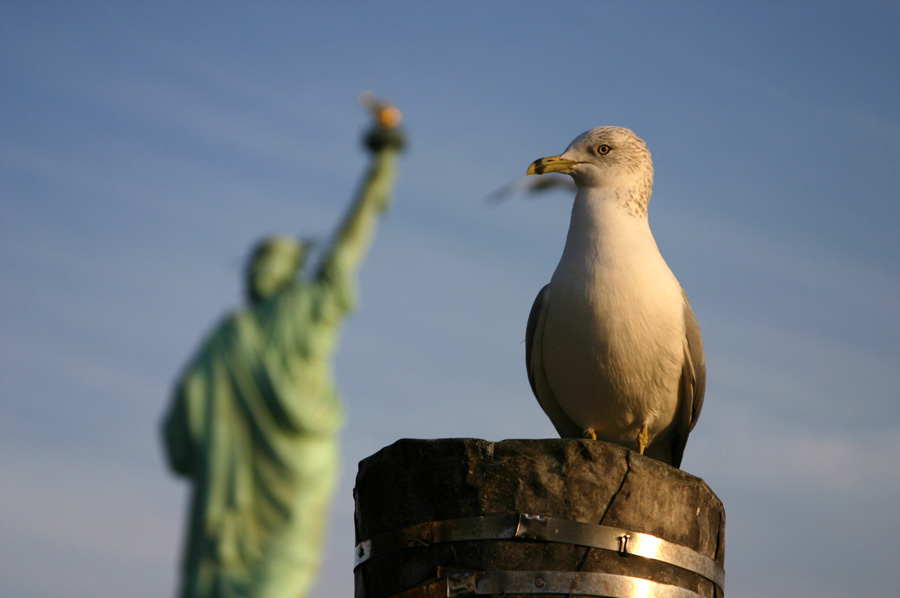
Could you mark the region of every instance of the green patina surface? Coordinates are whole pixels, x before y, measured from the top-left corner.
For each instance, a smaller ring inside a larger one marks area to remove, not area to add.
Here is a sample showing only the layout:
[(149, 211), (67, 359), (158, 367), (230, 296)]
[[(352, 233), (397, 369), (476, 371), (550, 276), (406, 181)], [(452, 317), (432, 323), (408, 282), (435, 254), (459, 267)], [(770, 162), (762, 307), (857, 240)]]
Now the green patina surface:
[(304, 596), (318, 569), (328, 513), (338, 475), (340, 450), (337, 435), (345, 413), (334, 383), (332, 365), (342, 320), (356, 305), (358, 268), (370, 244), (380, 215), (389, 207), (402, 138), (397, 131), (374, 130), (367, 141), (373, 160), (362, 187), (318, 265), (309, 278), (298, 275), (303, 263), (304, 244), (285, 237), (273, 237), (256, 247), (247, 268), (249, 307), (226, 316), (206, 338), (177, 381), (173, 399), (163, 423), (164, 446), (172, 469), (192, 482), (192, 493), (182, 564), (181, 597), (211, 597), (298, 598)]

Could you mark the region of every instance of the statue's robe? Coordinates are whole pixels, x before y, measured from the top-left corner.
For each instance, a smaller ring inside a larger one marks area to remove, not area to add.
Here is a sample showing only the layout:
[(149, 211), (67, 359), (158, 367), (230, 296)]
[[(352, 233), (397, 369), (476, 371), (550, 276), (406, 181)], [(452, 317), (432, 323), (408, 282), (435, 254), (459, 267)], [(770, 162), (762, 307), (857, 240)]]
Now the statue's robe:
[(310, 281), (297, 281), (269, 299), (226, 317), (210, 334), (178, 380), (172, 403), (163, 423), (164, 444), (172, 470), (193, 481), (189, 520), (183, 556), (180, 596), (184, 598), (216, 597), (297, 598), (304, 595), (316, 574), (321, 557), (323, 534), (339, 468), (337, 433), (345, 413), (333, 380), (332, 365), (340, 323), (355, 304), (357, 267), (369, 243), (379, 213), (385, 209), (394, 172), (393, 150), (377, 155), (369, 177), (317, 273)]

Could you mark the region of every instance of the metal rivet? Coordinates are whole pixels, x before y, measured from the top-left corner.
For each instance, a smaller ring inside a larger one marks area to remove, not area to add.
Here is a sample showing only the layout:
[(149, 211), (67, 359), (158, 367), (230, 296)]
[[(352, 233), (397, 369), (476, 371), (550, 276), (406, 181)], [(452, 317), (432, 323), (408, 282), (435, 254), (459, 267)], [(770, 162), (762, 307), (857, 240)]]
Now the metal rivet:
[(545, 580), (541, 577), (537, 577), (534, 582), (534, 585), (539, 588), (544, 587), (545, 583)]

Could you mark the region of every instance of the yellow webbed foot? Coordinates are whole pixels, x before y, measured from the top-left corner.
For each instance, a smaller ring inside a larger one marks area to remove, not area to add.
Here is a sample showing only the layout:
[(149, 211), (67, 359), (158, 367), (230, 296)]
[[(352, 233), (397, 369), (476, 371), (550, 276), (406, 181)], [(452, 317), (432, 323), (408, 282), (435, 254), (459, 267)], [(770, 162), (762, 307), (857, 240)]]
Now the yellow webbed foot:
[(644, 423), (638, 436), (639, 453), (643, 455), (645, 450), (649, 444), (650, 439), (649, 432), (649, 428), (647, 423)]

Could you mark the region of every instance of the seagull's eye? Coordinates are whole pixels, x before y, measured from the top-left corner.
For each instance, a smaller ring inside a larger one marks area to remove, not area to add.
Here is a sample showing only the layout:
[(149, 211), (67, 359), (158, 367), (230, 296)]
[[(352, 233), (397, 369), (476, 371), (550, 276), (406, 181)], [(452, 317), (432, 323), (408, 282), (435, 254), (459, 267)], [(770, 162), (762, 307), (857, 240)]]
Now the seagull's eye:
[(604, 155), (608, 154), (611, 150), (610, 146), (606, 144), (601, 144), (597, 149), (597, 153), (600, 155)]

